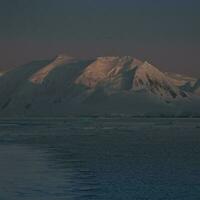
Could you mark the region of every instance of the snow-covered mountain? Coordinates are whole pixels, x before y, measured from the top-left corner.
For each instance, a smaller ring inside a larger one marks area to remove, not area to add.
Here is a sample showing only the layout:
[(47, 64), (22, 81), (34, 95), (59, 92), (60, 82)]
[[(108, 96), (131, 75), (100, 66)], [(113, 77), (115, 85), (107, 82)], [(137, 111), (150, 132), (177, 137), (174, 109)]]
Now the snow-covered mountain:
[(51, 60), (43, 61), (36, 61), (9, 71), (0, 77), (0, 116), (56, 116), (79, 115), (110, 115), (114, 114), (147, 115), (179, 115), (183, 114), (198, 115), (198, 111), (200, 106), (200, 91), (199, 93), (200, 83), (197, 79), (180, 75), (169, 73), (164, 73), (150, 63), (141, 61), (130, 56), (116, 57), (100, 57), (88, 60), (74, 58), (68, 55), (62, 54)]
[(98, 88), (96, 87), (101, 87), (105, 90), (110, 89), (111, 92), (116, 92), (116, 90), (121, 91), (126, 91), (133, 92), (145, 90), (147, 92), (157, 96), (163, 98), (163, 100), (171, 99), (175, 99), (179, 97), (185, 97), (188, 95), (184, 91), (180, 90), (167, 76), (152, 65), (147, 62), (142, 62), (138, 60), (131, 57), (101, 57), (96, 59), (93, 63), (86, 68), (81, 75), (76, 81), (77, 84), (81, 84), (91, 89)]

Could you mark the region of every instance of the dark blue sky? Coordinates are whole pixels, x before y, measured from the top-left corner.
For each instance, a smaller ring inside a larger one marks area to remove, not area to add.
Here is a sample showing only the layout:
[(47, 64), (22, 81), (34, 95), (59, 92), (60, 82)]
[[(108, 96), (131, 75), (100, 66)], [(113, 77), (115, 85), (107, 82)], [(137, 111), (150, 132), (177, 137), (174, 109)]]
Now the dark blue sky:
[(36, 59), (49, 58), (61, 52), (67, 52), (74, 55), (81, 56), (112, 55), (132, 55), (144, 60), (148, 60), (162, 69), (167, 70), (200, 76), (200, 64), (199, 60), (200, 44), (200, 0), (0, 0), (0, 67), (5, 68), (18, 65)]

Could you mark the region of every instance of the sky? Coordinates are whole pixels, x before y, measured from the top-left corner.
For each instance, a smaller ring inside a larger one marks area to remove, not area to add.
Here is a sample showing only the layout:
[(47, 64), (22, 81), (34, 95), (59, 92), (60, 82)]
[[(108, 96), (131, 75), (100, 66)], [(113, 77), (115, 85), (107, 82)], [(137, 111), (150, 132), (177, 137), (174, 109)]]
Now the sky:
[(133, 56), (144, 61), (146, 60), (153, 64), (162, 70), (181, 73), (200, 77), (200, 10), (200, 0), (0, 0), (0, 69), (6, 69), (20, 65), (34, 60), (54, 58), (59, 53), (67, 53), (74, 56), (81, 57), (107, 56), (114, 55), (128, 55)]

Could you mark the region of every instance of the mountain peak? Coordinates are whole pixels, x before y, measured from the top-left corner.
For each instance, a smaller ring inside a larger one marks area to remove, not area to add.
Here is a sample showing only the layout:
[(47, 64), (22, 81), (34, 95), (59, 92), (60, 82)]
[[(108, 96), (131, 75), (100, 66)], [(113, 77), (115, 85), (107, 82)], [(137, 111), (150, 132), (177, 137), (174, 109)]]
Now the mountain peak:
[(94, 88), (98, 85), (100, 85), (106, 83), (110, 83), (115, 79), (123, 74), (124, 71), (134, 68), (142, 63), (142, 62), (130, 56), (109, 56), (107, 57), (97, 57), (97, 58), (94, 62), (87, 66), (83, 72), (78, 78), (76, 81), (77, 84), (82, 84), (90, 88)]
[(109, 61), (114, 60), (123, 60), (121, 59), (125, 60), (129, 60), (134, 58), (131, 56), (101, 56), (96, 58), (99, 60), (103, 60), (107, 61), (111, 60)]
[(133, 90), (137, 91), (140, 90), (145, 90), (149, 92), (157, 95), (161, 97), (168, 98), (177, 98), (175, 97), (179, 96), (179, 92), (178, 88), (175, 87), (166, 76), (166, 75), (159, 70), (155, 67), (146, 61), (143, 64), (138, 67), (135, 73), (135, 74), (133, 82)]
[(156, 73), (160, 72), (160, 70), (151, 64), (147, 61), (143, 62), (140, 66), (139, 64), (140, 69), (142, 69), (146, 71), (153, 72), (151, 73), (155, 72), (154, 73), (158, 72)]
[(72, 56), (66, 53), (62, 53), (60, 54), (59, 54), (56, 56), (56, 60), (74, 60), (76, 59)]
[(45, 66), (37, 72), (34, 74), (33, 75), (30, 79), (31, 82), (35, 84), (41, 84), (45, 78), (46, 77), (47, 77), (50, 72), (57, 67), (62, 65), (64, 64), (68, 64), (73, 62), (77, 60), (74, 57), (70, 56), (67, 54), (60, 54), (54, 59), (56, 60), (52, 60), (54, 61)]

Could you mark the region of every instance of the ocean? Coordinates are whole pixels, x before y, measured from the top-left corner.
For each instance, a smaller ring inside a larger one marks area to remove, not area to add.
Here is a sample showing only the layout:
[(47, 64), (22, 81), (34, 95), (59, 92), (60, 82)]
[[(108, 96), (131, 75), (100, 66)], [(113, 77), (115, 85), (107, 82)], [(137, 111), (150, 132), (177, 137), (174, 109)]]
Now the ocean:
[(145, 118), (123, 117), (104, 118), (102, 117), (86, 117), (72, 118), (54, 118), (4, 119), (0, 119), (0, 200), (117, 200), (195, 200), (200, 199), (200, 119), (190, 118)]

